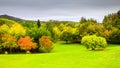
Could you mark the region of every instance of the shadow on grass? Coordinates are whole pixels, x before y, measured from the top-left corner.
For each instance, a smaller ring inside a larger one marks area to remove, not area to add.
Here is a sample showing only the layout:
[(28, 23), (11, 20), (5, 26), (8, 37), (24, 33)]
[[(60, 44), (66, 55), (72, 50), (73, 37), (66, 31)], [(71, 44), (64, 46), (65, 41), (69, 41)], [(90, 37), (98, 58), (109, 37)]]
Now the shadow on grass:
[(115, 47), (120, 46), (120, 44), (108, 44), (107, 47)]
[(64, 41), (60, 41), (59, 44), (62, 45), (71, 45), (78, 44), (82, 44), (80, 43), (73, 43), (71, 42), (67, 43)]

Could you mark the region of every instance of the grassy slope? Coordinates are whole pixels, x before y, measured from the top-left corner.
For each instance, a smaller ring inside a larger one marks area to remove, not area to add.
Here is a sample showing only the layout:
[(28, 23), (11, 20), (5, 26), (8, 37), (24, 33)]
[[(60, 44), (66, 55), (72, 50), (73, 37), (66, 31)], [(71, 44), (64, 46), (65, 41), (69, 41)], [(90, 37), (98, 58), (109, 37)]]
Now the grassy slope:
[(55, 46), (54, 50), (50, 53), (44, 54), (46, 53), (40, 54), (20, 54), (4, 55), (0, 55), (0, 68), (120, 68), (120, 46), (116, 45), (112, 46), (114, 45), (109, 45), (106, 50), (102, 51), (87, 51), (82, 45), (78, 44), (66, 44), (56, 43)]

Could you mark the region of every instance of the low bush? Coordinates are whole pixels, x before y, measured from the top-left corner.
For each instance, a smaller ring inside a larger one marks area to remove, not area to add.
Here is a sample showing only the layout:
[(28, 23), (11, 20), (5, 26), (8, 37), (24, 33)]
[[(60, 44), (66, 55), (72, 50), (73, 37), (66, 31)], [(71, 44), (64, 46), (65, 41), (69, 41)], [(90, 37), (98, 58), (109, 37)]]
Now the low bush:
[(40, 51), (45, 52), (49, 52), (53, 49), (53, 45), (52, 41), (51, 41), (49, 36), (42, 36), (39, 40), (40, 46), (39, 51), (42, 52)]
[(82, 39), (81, 43), (86, 46), (87, 49), (92, 50), (100, 50), (105, 48), (107, 44), (106, 39), (102, 37), (99, 37), (95, 35), (92, 35), (88, 36), (84, 36)]
[(12, 36), (8, 34), (2, 34), (1, 37), (1, 44), (4, 49), (8, 48), (10, 52), (11, 53), (12, 53), (12, 49), (15, 48), (19, 47), (18, 46), (16, 42), (17, 42), (16, 37), (14, 36)]
[(27, 54), (29, 50), (30, 51), (33, 47), (33, 49), (37, 48), (37, 47), (36, 43), (32, 42), (32, 40), (29, 36), (25, 36), (27, 37), (21, 38), (18, 40), (18, 45), (19, 45), (21, 49), (26, 51)]

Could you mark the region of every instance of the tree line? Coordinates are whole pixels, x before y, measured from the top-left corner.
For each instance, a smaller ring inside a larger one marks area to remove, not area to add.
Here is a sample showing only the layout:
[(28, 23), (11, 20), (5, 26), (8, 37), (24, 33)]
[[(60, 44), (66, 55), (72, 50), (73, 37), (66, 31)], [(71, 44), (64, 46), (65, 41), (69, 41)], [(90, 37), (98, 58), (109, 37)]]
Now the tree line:
[[(67, 43), (81, 43), (81, 41), (84, 36), (92, 35), (101, 36), (99, 37), (104, 37), (107, 41), (108, 43), (119, 44), (120, 42), (120, 9), (118, 12), (109, 14), (105, 16), (102, 23), (98, 23), (95, 19), (87, 19), (83, 17), (80, 20), (80, 22), (64, 21), (58, 21), (54, 20), (46, 21), (39, 21), (41, 20), (35, 21), (25, 21), (25, 20), (18, 23), (18, 22), (11, 20), (3, 18), (0, 18), (0, 46), (0, 50), (5, 50), (7, 44), (12, 44), (11, 46), (7, 46), (7, 50), (8, 48), (11, 52), (12, 49), (15, 50), (13, 44), (18, 45), (19, 45), (18, 48), (19, 49), (18, 51), (21, 49), (27, 51), (36, 51), (34, 52), (44, 51), (48, 52), (53, 48), (52, 43), (55, 42), (53, 43), (60, 41), (65, 41)], [(28, 39), (30, 44), (31, 42), (33, 45), (28, 46), (21, 43), (28, 43), (27, 41)], [(9, 40), (13, 40), (14, 42), (14, 43), (11, 41)], [(47, 41), (43, 43), (41, 41)], [(9, 38), (11, 39), (6, 39), (6, 37)], [(18, 41), (21, 40), (22, 38), (22, 41)], [(27, 42), (24, 42), (25, 41)], [(47, 42), (49, 43), (46, 43)]]

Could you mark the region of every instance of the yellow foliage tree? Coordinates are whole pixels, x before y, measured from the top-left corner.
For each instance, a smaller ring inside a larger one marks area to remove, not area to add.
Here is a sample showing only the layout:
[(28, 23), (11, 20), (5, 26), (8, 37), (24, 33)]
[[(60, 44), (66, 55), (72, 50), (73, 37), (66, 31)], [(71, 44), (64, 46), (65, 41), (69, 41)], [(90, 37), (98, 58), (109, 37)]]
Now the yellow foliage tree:
[(9, 28), (8, 25), (4, 24), (1, 26), (0, 27), (0, 32), (1, 34), (6, 33), (8, 33)]
[(58, 41), (59, 37), (60, 37), (61, 33), (58, 27), (54, 27), (53, 29), (54, 37), (54, 42)]
[(9, 31), (10, 34), (19, 36), (24, 35), (25, 35), (26, 31), (24, 28), (24, 27), (17, 23), (16, 23), (14, 24), (13, 24)]
[(108, 40), (109, 40), (109, 36), (110, 32), (107, 30), (105, 30), (104, 33), (104, 37)]
[(53, 33), (57, 34), (55, 35), (60, 35), (60, 29), (59, 31), (58, 27), (54, 27), (53, 29)]

